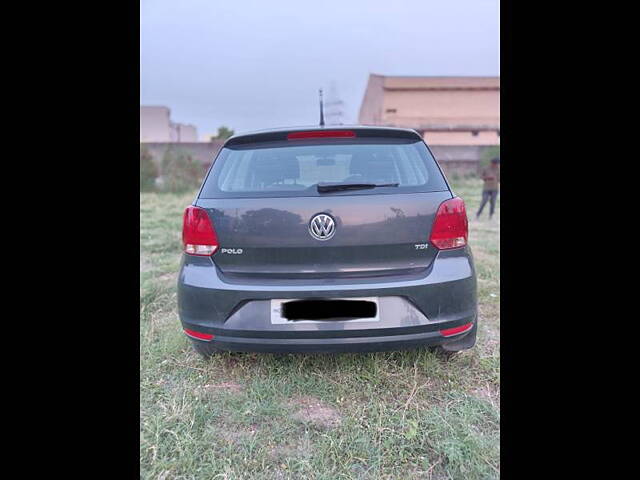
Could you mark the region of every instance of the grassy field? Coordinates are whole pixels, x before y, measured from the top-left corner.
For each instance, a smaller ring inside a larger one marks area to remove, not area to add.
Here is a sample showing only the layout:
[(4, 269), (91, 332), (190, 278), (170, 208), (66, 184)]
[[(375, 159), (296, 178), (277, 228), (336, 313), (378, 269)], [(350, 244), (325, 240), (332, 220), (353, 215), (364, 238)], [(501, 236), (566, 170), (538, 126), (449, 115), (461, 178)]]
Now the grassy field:
[(425, 349), (392, 353), (317, 355), (222, 354), (207, 362), (195, 354), (181, 330), (177, 314), (175, 286), (181, 251), (180, 234), (183, 208), (191, 202), (195, 194), (181, 195), (146, 193), (140, 195), (141, 250), (140, 273), (140, 459), (141, 479), (305, 479), (389, 478), (478, 479), (499, 478), (500, 369), (499, 364), (499, 270), (499, 207), (493, 220), (487, 220), (488, 206), (481, 221), (474, 220), (480, 197), (480, 180), (454, 181), (454, 189), (466, 202), (470, 219), (470, 240), (478, 271), (479, 309), (479, 334), (477, 346), (450, 359)]

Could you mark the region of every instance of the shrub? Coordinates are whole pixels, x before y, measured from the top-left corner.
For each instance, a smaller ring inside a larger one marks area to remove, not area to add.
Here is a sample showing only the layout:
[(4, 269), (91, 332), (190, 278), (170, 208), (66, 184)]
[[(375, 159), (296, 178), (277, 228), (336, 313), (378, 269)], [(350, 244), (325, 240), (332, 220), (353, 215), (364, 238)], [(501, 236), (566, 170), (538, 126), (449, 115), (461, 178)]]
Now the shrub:
[(193, 159), (189, 153), (182, 150), (176, 150), (169, 148), (165, 153), (162, 160), (162, 190), (170, 192), (179, 193), (194, 189), (200, 186), (204, 172), (202, 165)]
[(155, 180), (158, 175), (157, 167), (153, 161), (153, 157), (152, 156), (146, 147), (141, 145), (140, 148), (140, 192), (153, 190), (155, 184)]

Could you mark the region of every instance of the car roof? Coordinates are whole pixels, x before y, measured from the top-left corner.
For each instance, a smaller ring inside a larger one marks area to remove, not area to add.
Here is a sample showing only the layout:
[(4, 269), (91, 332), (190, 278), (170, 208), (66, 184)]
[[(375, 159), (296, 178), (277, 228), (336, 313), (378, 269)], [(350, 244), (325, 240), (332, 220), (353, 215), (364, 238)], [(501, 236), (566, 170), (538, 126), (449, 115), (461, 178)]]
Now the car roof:
[(291, 133), (299, 132), (332, 131), (353, 131), (357, 137), (367, 137), (400, 138), (422, 140), (420, 134), (413, 129), (381, 126), (349, 125), (331, 125), (322, 127), (316, 125), (314, 126), (305, 126), (268, 129), (244, 133), (232, 136), (227, 140), (223, 146), (229, 146), (252, 143), (287, 140), (287, 136)]

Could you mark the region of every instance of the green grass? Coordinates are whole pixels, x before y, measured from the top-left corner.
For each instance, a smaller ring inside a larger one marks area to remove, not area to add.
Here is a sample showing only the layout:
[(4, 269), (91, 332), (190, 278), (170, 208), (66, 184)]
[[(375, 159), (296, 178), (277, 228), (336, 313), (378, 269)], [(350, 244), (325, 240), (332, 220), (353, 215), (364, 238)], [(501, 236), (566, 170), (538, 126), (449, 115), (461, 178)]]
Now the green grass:
[(368, 354), (315, 355), (222, 354), (207, 362), (194, 353), (180, 328), (176, 307), (175, 284), (180, 261), (181, 212), (195, 196), (151, 193), (140, 194), (141, 251), (140, 278), (140, 449), (141, 477), (152, 479), (307, 479), (387, 478), (480, 479), (499, 478), (500, 365), (499, 360), (499, 205), (494, 219), (473, 220), (479, 203), (481, 186), (479, 180), (461, 180), (454, 183), (454, 191), (465, 199), (470, 220), (470, 241), (477, 266), (480, 318), (477, 347), (450, 358), (427, 350)]

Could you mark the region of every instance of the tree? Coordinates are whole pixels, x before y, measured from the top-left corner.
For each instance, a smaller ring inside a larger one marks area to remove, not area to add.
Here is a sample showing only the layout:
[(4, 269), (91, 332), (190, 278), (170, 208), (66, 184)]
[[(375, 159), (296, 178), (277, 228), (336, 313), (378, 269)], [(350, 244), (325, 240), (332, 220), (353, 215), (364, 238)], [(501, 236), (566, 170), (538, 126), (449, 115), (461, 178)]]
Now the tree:
[(213, 137), (210, 138), (213, 140), (225, 140), (230, 137), (234, 135), (234, 131), (223, 125), (223, 126), (219, 127), (217, 136)]

